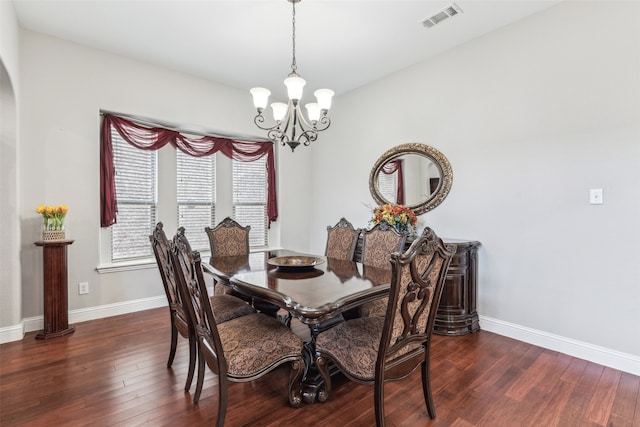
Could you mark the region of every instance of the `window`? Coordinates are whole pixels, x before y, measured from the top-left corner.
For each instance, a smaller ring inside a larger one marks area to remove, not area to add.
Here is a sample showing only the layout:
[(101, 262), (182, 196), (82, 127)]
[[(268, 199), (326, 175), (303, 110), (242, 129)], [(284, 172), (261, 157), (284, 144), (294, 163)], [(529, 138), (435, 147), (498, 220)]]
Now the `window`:
[(391, 174), (387, 174), (381, 171), (378, 175), (378, 184), (380, 193), (384, 199), (388, 200), (392, 204), (397, 203), (398, 174), (395, 172)]
[(178, 216), (178, 226), (185, 227), (185, 233), (193, 250), (206, 250), (210, 249), (208, 238), (204, 231), (205, 227), (215, 225), (215, 180), (216, 156), (198, 157), (192, 157), (176, 149), (177, 200)]
[(111, 131), (115, 170), (115, 181), (118, 207), (117, 222), (112, 228), (111, 239), (111, 261), (119, 261), (153, 256), (151, 246), (148, 237), (156, 224), (157, 198), (157, 152), (137, 149), (124, 141), (112, 126)]
[[(228, 216), (235, 218), (241, 225), (251, 225), (250, 244), (254, 249), (267, 247), (268, 237), (266, 157), (252, 162), (236, 162), (222, 154), (198, 158), (190, 156), (176, 149), (167, 147), (156, 150), (139, 149), (125, 141), (111, 123), (110, 129), (118, 210), (115, 225), (101, 230), (101, 264), (114, 263), (107, 268), (151, 263), (154, 255), (148, 237), (158, 221), (162, 221), (168, 237), (172, 236), (178, 227), (184, 227), (191, 246), (194, 250), (209, 251), (209, 241), (204, 229), (207, 225), (213, 227), (219, 219)], [(132, 133), (132, 138), (140, 147), (158, 147), (152, 135)]]
[(233, 203), (234, 219), (243, 226), (250, 225), (251, 227), (249, 238), (249, 243), (252, 248), (268, 246), (267, 203), (267, 185), (266, 156), (254, 162), (244, 162), (233, 160)]

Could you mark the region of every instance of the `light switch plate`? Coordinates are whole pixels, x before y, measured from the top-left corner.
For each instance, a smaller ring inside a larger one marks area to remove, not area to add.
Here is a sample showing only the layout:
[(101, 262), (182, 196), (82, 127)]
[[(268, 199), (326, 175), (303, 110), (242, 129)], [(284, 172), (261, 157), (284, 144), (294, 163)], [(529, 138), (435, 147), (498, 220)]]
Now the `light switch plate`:
[(601, 189), (590, 189), (589, 198), (589, 203), (593, 205), (594, 204), (603, 204), (603, 190)]

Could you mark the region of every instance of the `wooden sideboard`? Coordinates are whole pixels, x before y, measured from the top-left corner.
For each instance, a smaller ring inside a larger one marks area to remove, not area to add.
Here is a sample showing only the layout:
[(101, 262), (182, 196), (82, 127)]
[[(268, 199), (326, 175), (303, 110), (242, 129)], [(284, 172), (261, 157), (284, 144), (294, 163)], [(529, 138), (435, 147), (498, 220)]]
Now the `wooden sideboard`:
[[(434, 333), (441, 335), (458, 336), (475, 332), (480, 329), (478, 315), (476, 310), (477, 290), (477, 254), (480, 242), (467, 240), (442, 238), (445, 243), (452, 243), (457, 245), (457, 251), (450, 263), (441, 299), (436, 316), (434, 327)], [(361, 260), (362, 248), (362, 238), (359, 238), (356, 248), (354, 259), (357, 261)], [(405, 250), (410, 246), (411, 241), (406, 242)]]
[(59, 241), (41, 241), (35, 242), (35, 245), (43, 247), (44, 302), (44, 328), (36, 335), (36, 339), (46, 339), (64, 336), (72, 333), (76, 330), (74, 326), (68, 324), (68, 285), (67, 262), (67, 247), (73, 243), (73, 240), (63, 240)]
[(442, 295), (436, 316), (434, 327), (434, 334), (455, 336), (464, 335), (475, 332), (480, 329), (478, 315), (476, 310), (477, 292), (477, 254), (480, 242), (445, 238), (443, 242), (457, 244), (457, 250), (451, 261), (447, 274)]

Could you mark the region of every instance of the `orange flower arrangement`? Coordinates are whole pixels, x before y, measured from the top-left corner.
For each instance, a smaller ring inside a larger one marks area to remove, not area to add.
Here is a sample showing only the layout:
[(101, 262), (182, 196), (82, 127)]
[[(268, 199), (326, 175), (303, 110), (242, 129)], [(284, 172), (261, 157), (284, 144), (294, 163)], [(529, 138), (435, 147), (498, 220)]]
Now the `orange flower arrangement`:
[(68, 205), (51, 206), (41, 205), (36, 208), (35, 212), (43, 216), (44, 224), (44, 230), (63, 230), (64, 219), (68, 211)]
[(415, 225), (417, 221), (417, 217), (411, 209), (402, 205), (398, 205), (384, 204), (386, 205), (375, 207), (373, 210), (373, 218), (369, 221), (374, 224), (377, 224), (383, 221), (387, 222), (389, 225), (394, 226), (399, 231), (409, 232), (410, 231), (415, 232)]

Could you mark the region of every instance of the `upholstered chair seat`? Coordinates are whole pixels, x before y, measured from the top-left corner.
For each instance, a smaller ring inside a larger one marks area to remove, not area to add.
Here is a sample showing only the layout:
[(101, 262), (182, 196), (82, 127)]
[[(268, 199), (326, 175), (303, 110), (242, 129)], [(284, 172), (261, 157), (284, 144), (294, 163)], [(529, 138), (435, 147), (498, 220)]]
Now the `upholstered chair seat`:
[(214, 316), (217, 323), (223, 323), (236, 318), (256, 313), (254, 308), (244, 300), (228, 294), (224, 294), (220, 295), (210, 296), (210, 300)]
[(388, 298), (384, 298), (378, 299), (364, 304), (359, 307), (359, 313), (360, 317), (384, 317), (385, 313), (388, 303)]
[(375, 317), (370, 319), (362, 318), (353, 319), (335, 326), (319, 335), (316, 342), (317, 348), (321, 348), (324, 353), (339, 364), (340, 370), (358, 379), (365, 381), (373, 378), (375, 371), (375, 362), (377, 357), (384, 324), (384, 317)]
[(303, 348), (303, 341), (288, 329), (284, 324), (274, 318), (260, 313), (256, 313), (242, 318), (234, 319), (223, 324), (218, 325), (218, 329), (228, 367), (228, 375), (239, 379), (255, 377), (257, 374), (268, 371), (273, 368), (274, 362), (286, 358), (299, 356)]

